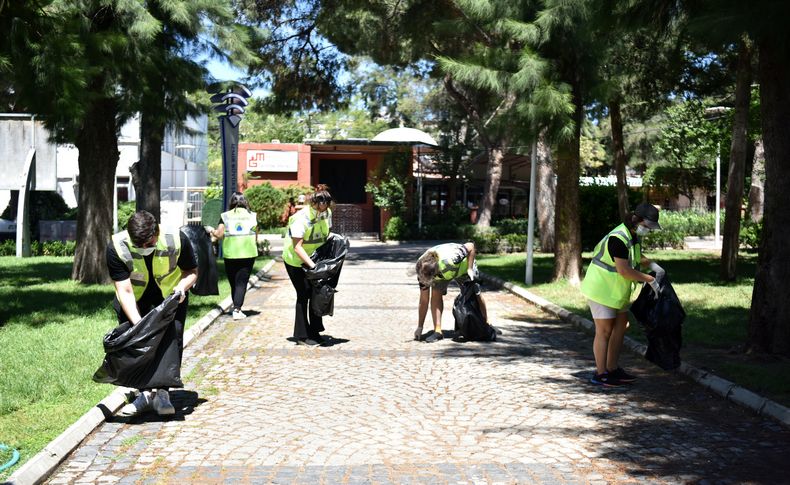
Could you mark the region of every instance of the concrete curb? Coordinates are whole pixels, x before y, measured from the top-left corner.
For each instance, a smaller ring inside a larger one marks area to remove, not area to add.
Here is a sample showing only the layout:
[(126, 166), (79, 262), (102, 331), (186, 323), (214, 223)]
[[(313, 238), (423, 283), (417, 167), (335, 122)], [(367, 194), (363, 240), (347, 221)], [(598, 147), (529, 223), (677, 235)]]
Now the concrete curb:
[[(43, 482), (72, 451), (91, 433), (107, 419), (113, 415), (125, 404), (127, 393), (133, 390), (125, 387), (118, 387), (109, 395), (92, 408), (56, 438), (46, 445), (44, 449), (32, 457), (10, 476), (4, 484), (31, 485)], [(207, 329), (222, 313), (228, 311), (232, 304), (232, 298), (229, 296), (218, 304), (220, 308), (214, 308), (201, 318), (184, 333), (184, 344), (185, 348)], [(273, 258), (255, 275), (250, 278), (247, 288), (254, 286), (263, 276), (269, 272), (276, 262)]]
[[(734, 383), (682, 361), (679, 371), (713, 392), (739, 405), (749, 409), (762, 416), (766, 416), (776, 420), (790, 429), (790, 408), (784, 406), (744, 388)], [(524, 288), (490, 275), (481, 272), (480, 277), (486, 282), (498, 287), (503, 288), (527, 301), (583, 330), (594, 333), (595, 327), (593, 322), (575, 314), (541, 297), (530, 292)], [(624, 344), (628, 349), (641, 356), (645, 355), (647, 346), (629, 337), (625, 337)]]

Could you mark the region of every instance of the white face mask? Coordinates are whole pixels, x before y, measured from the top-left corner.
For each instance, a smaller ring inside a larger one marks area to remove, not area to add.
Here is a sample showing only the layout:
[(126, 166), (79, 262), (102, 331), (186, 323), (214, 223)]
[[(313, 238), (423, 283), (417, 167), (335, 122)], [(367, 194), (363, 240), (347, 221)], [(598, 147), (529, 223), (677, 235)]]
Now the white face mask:
[(636, 230), (636, 234), (641, 237), (645, 236), (650, 233), (651, 230), (647, 227), (642, 225), (639, 225)]
[(156, 247), (150, 247), (148, 248), (135, 248), (137, 252), (143, 256), (147, 256), (152, 254), (154, 252), (155, 248)]

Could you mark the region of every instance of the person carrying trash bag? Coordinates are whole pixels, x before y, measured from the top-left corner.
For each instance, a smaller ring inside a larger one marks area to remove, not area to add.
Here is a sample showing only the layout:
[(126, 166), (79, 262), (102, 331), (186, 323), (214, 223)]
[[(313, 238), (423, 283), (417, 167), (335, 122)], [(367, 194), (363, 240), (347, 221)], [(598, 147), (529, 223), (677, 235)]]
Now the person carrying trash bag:
[(198, 264), (198, 269), (197, 280), (190, 291), (191, 294), (200, 296), (219, 295), (217, 268), (216, 257), (214, 251), (212, 238), (208, 227), (201, 225), (190, 224), (182, 226), (180, 230), (186, 235), (191, 244), (192, 250), (196, 257)]
[(258, 252), (257, 246), (258, 226), (256, 213), (251, 211), (247, 200), (241, 192), (235, 192), (230, 198), (228, 211), (222, 213), (216, 229), (206, 227), (211, 235), (222, 241), (222, 250), (225, 263), (225, 270), (230, 287), (233, 304), (232, 316), (233, 320), (240, 320), (246, 317), (242, 310), (248, 283)]
[(340, 273), (349, 248), (348, 238), (334, 233), (330, 233), (325, 244), (319, 247), (309, 258), (316, 264), (312, 269), (305, 269), (305, 276), (312, 288), (312, 293), (310, 302), (311, 312), (320, 316), (333, 315), (333, 304)]
[[(455, 280), (460, 287), (465, 281), (476, 279), (478, 272), (475, 260), (475, 248), (474, 243), (468, 242), (464, 244), (448, 243), (434, 246), (421, 255), (416, 264), (416, 271), (420, 292), (418, 312), (418, 324), (414, 334), (414, 340), (432, 343), (443, 339), (441, 320), (443, 309), (443, 297), (447, 292), (450, 281)], [(423, 339), (422, 331), (429, 304), (429, 300), (434, 328), (434, 332)], [(483, 312), (485, 313), (485, 304), (482, 298), (478, 295)]]
[(659, 279), (660, 290), (658, 295), (650, 288), (645, 286), (631, 306), (631, 311), (638, 321), (644, 327), (648, 342), (645, 358), (665, 370), (673, 370), (681, 366), (680, 351), (682, 344), (682, 327), (686, 314), (667, 274)]
[(324, 339), (320, 334), (324, 329), (321, 315), (315, 312), (310, 304), (312, 297), (312, 287), (306, 276), (305, 269), (313, 269), (317, 264), (309, 257), (327, 241), (331, 228), (332, 206), (332, 198), (327, 185), (319, 184), (308, 200), (308, 204), (289, 218), (287, 235), (285, 239), (282, 256), (286, 270), (296, 292), (295, 314), (293, 336), (297, 344), (313, 346), (322, 344)]
[[(633, 383), (637, 378), (620, 367), (618, 361), (628, 323), (628, 312), (631, 295), (638, 282), (644, 282), (657, 295), (660, 290), (658, 281), (665, 272), (662, 268), (642, 255), (640, 238), (652, 231), (660, 229), (658, 208), (646, 203), (642, 203), (627, 215), (624, 222), (613, 229), (596, 245), (591, 262), (581, 286), (581, 292), (587, 299), (595, 324), (595, 334), (593, 347), (596, 369), (590, 380), (593, 384), (610, 387)], [(656, 272), (656, 278), (638, 270), (640, 264)]]
[[(134, 213), (129, 219), (126, 230), (114, 235), (106, 248), (106, 259), (109, 272), (115, 288), (115, 298), (113, 304), (119, 323), (133, 326), (139, 323), (143, 317), (164, 302), (171, 295), (177, 298), (178, 302), (171, 321), (162, 335), (158, 345), (149, 349), (155, 353), (153, 360), (154, 375), (167, 374), (167, 379), (159, 382), (154, 381), (139, 387), (139, 394), (133, 402), (121, 408), (119, 416), (133, 416), (153, 409), (158, 415), (171, 415), (176, 411), (171, 403), (168, 387), (180, 387), (180, 370), (183, 347), (183, 333), (188, 303), (188, 291), (197, 280), (197, 262), (190, 243), (181, 231), (169, 232), (160, 227), (151, 213), (142, 210)], [(167, 372), (160, 372), (160, 366), (167, 366)]]

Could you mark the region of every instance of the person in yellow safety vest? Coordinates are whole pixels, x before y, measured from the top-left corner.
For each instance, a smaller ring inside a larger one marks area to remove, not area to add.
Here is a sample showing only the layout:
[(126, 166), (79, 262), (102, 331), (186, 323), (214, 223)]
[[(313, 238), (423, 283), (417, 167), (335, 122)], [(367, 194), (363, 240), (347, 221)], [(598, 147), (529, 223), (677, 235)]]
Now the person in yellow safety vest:
[[(455, 280), (459, 285), (469, 279), (473, 280), (479, 275), (475, 259), (476, 252), (474, 243), (468, 242), (464, 244), (448, 243), (434, 246), (421, 255), (416, 264), (416, 269), (420, 292), (418, 312), (418, 326), (414, 333), (414, 339), (419, 341), (423, 339), (422, 331), (430, 299), (431, 313), (434, 328), (434, 332), (425, 337), (423, 341), (431, 343), (443, 339), (441, 320), (444, 306), (443, 298), (451, 281)], [(486, 307), (482, 297), (478, 294), (481, 310), (487, 321)]]
[(258, 227), (256, 213), (251, 211), (249, 203), (241, 192), (235, 192), (230, 198), (228, 211), (222, 213), (216, 229), (210, 227), (206, 228), (212, 236), (222, 241), (222, 248), (226, 274), (231, 290), (231, 294), (233, 303), (232, 318), (237, 321), (248, 316), (242, 312), (247, 286), (258, 252), (257, 245)]
[(327, 185), (319, 184), (309, 199), (308, 204), (289, 218), (287, 235), (285, 239), (282, 257), (289, 277), (296, 291), (297, 299), (295, 306), (295, 315), (293, 337), (298, 345), (308, 345), (313, 346), (322, 344), (324, 340), (320, 333), (324, 328), (321, 316), (312, 311), (309, 304), (312, 293), (312, 289), (303, 268), (312, 268), (316, 265), (310, 258), (311, 254), (326, 242), (332, 225), (332, 198)]
[[(114, 308), (119, 322), (135, 324), (146, 314), (160, 304), (171, 294), (180, 294), (179, 305), (176, 311), (173, 324), (168, 327), (159, 346), (167, 352), (176, 352), (180, 367), (183, 344), (183, 333), (188, 303), (188, 291), (197, 281), (197, 259), (187, 238), (181, 231), (167, 232), (160, 227), (151, 213), (142, 210), (134, 213), (128, 220), (127, 229), (114, 235), (106, 248), (106, 262), (115, 290)], [(175, 413), (167, 389), (140, 389), (139, 395), (133, 402), (122, 407), (118, 414), (122, 416), (133, 416), (153, 409), (158, 415), (171, 415)]]
[[(591, 262), (581, 286), (581, 292), (587, 298), (595, 324), (595, 334), (593, 347), (596, 369), (590, 381), (594, 384), (610, 387), (633, 383), (637, 378), (618, 366), (619, 357), (628, 323), (628, 311), (632, 293), (638, 282), (650, 285), (657, 297), (659, 293), (659, 281), (665, 273), (662, 268), (642, 255), (640, 238), (652, 231), (660, 229), (658, 208), (643, 202), (626, 216), (624, 223), (614, 228), (596, 245)], [(656, 278), (638, 270), (640, 265), (656, 272)]]

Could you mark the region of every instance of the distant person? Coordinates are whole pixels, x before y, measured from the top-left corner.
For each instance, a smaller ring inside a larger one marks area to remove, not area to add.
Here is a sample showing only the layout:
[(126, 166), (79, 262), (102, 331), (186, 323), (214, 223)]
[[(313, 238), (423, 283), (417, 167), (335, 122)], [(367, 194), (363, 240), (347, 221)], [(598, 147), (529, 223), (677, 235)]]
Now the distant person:
[[(459, 285), (465, 281), (476, 279), (478, 272), (475, 260), (475, 248), (474, 243), (468, 242), (464, 244), (448, 243), (434, 246), (421, 255), (416, 264), (416, 270), (420, 292), (418, 314), (418, 326), (414, 333), (415, 340), (421, 340), (424, 323), (430, 302), (431, 314), (434, 327), (434, 332), (423, 341), (432, 343), (443, 339), (441, 323), (443, 308), (443, 297), (447, 292), (450, 281), (455, 280)], [(485, 303), (480, 296), (480, 304), (483, 315), (487, 320)]]
[(258, 253), (257, 244), (257, 238), (258, 234), (256, 213), (251, 211), (249, 204), (242, 193), (236, 192), (230, 197), (229, 210), (221, 214), (220, 220), (216, 229), (212, 231), (212, 235), (222, 241), (222, 248), (226, 274), (230, 287), (233, 304), (232, 317), (236, 321), (248, 316), (242, 312), (248, 282)]
[[(659, 280), (666, 273), (662, 268), (642, 255), (641, 248), (641, 239), (651, 231), (660, 229), (658, 208), (643, 202), (625, 217), (625, 221), (607, 234), (595, 247), (593, 256), (580, 290), (587, 299), (595, 324), (595, 334), (593, 347), (596, 369), (590, 381), (594, 384), (610, 387), (633, 383), (637, 378), (620, 367), (618, 361), (628, 323), (628, 313), (631, 295), (638, 281), (651, 286), (657, 296), (659, 292)], [(656, 278), (639, 270), (640, 264), (656, 272)]]
[(280, 218), (281, 223), (284, 225), (288, 223), (288, 219), (298, 211), (293, 196), (288, 201), (284, 210)]
[[(176, 345), (179, 370), (183, 348), (183, 333), (188, 303), (188, 291), (197, 281), (197, 261), (188, 238), (182, 231), (166, 232), (160, 227), (151, 213), (143, 210), (134, 213), (129, 219), (126, 230), (114, 235), (106, 248), (106, 261), (115, 290), (114, 308), (120, 324), (128, 322), (134, 325), (146, 314), (163, 302), (166, 297), (172, 294), (178, 294), (180, 298), (173, 322), (167, 329), (159, 346), (166, 349)], [(124, 406), (118, 413), (122, 416), (133, 416), (152, 409), (159, 415), (171, 415), (176, 412), (170, 400), (168, 389), (140, 389), (137, 398), (131, 403)]]
[(324, 329), (321, 316), (312, 311), (310, 303), (312, 288), (305, 276), (304, 268), (312, 268), (316, 265), (310, 258), (311, 254), (326, 242), (332, 223), (332, 197), (326, 185), (319, 184), (309, 199), (309, 204), (290, 217), (282, 255), (288, 275), (296, 291), (295, 315), (293, 336), (298, 345), (320, 345), (324, 340), (320, 334)]
[(296, 211), (300, 210), (305, 207), (306, 200), (306, 196), (304, 194), (300, 194), (297, 198)]

